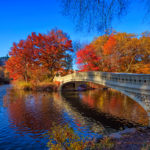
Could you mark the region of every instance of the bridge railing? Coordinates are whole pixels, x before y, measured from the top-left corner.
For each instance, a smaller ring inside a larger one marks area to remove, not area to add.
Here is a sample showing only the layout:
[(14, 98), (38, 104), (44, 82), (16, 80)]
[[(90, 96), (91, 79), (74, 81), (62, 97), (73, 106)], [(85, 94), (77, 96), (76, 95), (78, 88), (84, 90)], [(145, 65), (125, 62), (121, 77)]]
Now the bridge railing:
[(150, 75), (136, 74), (125, 74), (111, 73), (110, 75), (106, 74), (104, 74), (100, 77), (102, 77), (102, 79), (109, 80), (121, 83), (128, 83), (132, 84), (136, 85), (134, 84), (145, 85), (150, 85)]
[(63, 81), (71, 80), (70, 81), (78, 78), (79, 79), (91, 79), (107, 81), (111, 81), (115, 82), (131, 84), (138, 85), (150, 85), (150, 75), (142, 74), (123, 73), (116, 73), (102, 72), (98, 72), (95, 71), (91, 72), (81, 72), (70, 74), (66, 76), (62, 77), (58, 77), (54, 79), (56, 80)]

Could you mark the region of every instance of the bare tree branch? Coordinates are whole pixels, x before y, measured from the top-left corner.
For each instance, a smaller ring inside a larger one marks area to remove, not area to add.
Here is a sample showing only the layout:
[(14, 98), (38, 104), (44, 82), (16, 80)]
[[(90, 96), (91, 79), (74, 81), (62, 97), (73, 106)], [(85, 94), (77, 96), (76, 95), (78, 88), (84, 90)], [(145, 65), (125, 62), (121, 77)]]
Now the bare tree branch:
[[(133, 1), (129, 0), (61, 0), (62, 4), (63, 12), (64, 15), (71, 17), (74, 21), (78, 30), (87, 30), (89, 31), (96, 30), (99, 32), (103, 32), (109, 29), (111, 29), (113, 20), (116, 19), (120, 19), (123, 15), (127, 14), (129, 6)], [(145, 14), (150, 14), (150, 0), (134, 0), (134, 3), (140, 3), (140, 2), (145, 5), (145, 10), (144, 8)]]

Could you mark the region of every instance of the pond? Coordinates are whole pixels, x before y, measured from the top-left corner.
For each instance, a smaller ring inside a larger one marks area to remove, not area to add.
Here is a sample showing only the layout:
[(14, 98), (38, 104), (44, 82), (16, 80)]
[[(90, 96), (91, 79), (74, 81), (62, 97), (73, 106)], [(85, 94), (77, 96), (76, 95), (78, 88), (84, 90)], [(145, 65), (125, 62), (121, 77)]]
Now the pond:
[(132, 127), (142, 125), (148, 125), (148, 119), (147, 114), (145, 111), (138, 103), (117, 91), (109, 89), (105, 90), (101, 89), (81, 92), (70, 92), (62, 93), (53, 92), (55, 93), (35, 92), (27, 92), (20, 90), (15, 90), (9, 85), (2, 85), (0, 88), (0, 150), (13, 150), (11, 149), (20, 150), (27, 150), (48, 149), (46, 145), (49, 140), (44, 135), (47, 131), (51, 131), (53, 124), (62, 125), (67, 124), (74, 129), (75, 133), (80, 136), (101, 138), (103, 135), (107, 135), (114, 132), (121, 130), (128, 127)]

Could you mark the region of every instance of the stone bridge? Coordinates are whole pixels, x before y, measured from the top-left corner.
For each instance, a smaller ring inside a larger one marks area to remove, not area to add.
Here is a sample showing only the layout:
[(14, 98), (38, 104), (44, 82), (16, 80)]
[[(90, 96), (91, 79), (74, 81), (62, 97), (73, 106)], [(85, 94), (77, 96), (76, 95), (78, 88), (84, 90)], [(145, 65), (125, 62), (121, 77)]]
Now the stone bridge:
[(72, 82), (76, 83), (76, 87), (82, 83), (79, 82), (91, 82), (109, 87), (118, 91), (128, 96), (132, 99), (134, 100), (142, 106), (146, 111), (148, 115), (149, 119), (149, 127), (150, 125), (150, 74), (141, 74), (123, 73), (116, 73), (102, 72), (98, 72), (95, 71), (91, 72), (82, 72), (70, 74), (63, 77), (56, 77), (55, 76), (54, 81), (59, 81), (60, 83), (60, 90), (62, 90), (62, 87), (66, 84)]

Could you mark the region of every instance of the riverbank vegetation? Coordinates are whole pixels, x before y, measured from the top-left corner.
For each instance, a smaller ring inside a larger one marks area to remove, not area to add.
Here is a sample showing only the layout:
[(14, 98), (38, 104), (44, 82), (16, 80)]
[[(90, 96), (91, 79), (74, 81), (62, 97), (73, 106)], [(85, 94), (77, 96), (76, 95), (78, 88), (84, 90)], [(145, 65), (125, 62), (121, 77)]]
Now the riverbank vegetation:
[(57, 83), (54, 83), (49, 81), (45, 81), (37, 82), (37, 83), (32, 81), (28, 82), (22, 81), (16, 81), (12, 82), (14, 88), (17, 89), (28, 91), (32, 90), (33, 91), (43, 91), (47, 92), (46, 91), (48, 92), (57, 91), (58, 86)]
[(40, 34), (32, 33), (32, 34), (28, 36), (26, 40), (20, 40), (19, 43), (13, 43), (13, 45), (9, 54), (10, 56), (9, 60), (6, 63), (6, 69), (8, 70), (10, 78), (12, 78), (14, 82), (15, 87), (20, 87), (18, 88), (24, 89), (41, 90), (42, 88), (47, 90), (48, 89), (55, 89), (55, 87), (53, 83), (52, 82), (54, 78), (54, 76), (59, 74), (64, 75), (68, 73), (71, 69), (72, 65), (72, 59), (70, 53), (73, 52), (72, 46), (72, 42), (69, 38), (67, 34), (60, 30), (54, 29), (49, 32), (50, 33), (44, 34)]
[(95, 139), (88, 137), (86, 137), (78, 136), (72, 128), (67, 125), (64, 125), (60, 126), (54, 125), (51, 129), (46, 135), (49, 139), (49, 141), (47, 144), (47, 145), (49, 148), (49, 150), (94, 150), (115, 150), (126, 149), (130, 150), (134, 149), (149, 150), (150, 148), (150, 142), (149, 144), (150, 137), (150, 133), (148, 128), (138, 128), (134, 130), (134, 132), (129, 133), (125, 133), (119, 138), (115, 137), (105, 136), (103, 138), (99, 139)]
[(105, 149), (112, 149), (114, 146), (114, 144), (112, 140), (108, 137), (103, 138), (100, 142), (96, 142), (96, 139), (91, 139), (88, 137), (81, 137), (76, 134), (72, 128), (67, 125), (57, 126), (59, 125), (54, 125), (51, 130), (51, 133), (50, 131), (45, 135), (48, 135), (49, 141), (47, 145), (49, 148), (49, 150), (83, 150), (89, 149), (87, 150), (93, 150), (98, 149), (96, 150)]

